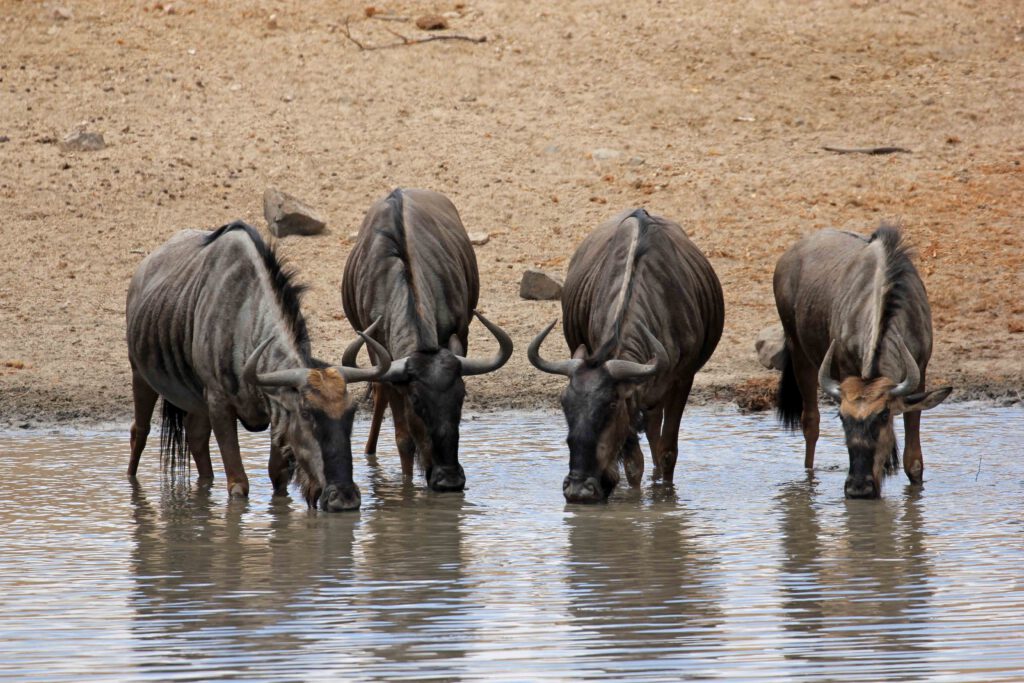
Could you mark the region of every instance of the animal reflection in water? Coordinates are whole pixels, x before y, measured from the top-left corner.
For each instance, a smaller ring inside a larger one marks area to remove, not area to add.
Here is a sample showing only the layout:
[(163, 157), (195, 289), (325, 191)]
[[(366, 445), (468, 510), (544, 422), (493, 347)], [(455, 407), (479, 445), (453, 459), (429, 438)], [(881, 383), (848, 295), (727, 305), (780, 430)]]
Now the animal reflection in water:
[(795, 649), (786, 656), (820, 662), (850, 662), (852, 649), (862, 650), (864, 641), (870, 644), (870, 656), (876, 658), (881, 651), (900, 655), (908, 677), (928, 676), (923, 663), (930, 655), (919, 630), (926, 627), (927, 609), (932, 593), (929, 587), (933, 570), (927, 558), (927, 541), (924, 527), (920, 488), (907, 485), (904, 497), (882, 502), (847, 501), (841, 508), (838, 521), (824, 520), (814, 501), (818, 495), (818, 481), (811, 473), (807, 479), (788, 484), (778, 497), (784, 558), (780, 578), (786, 629), (801, 637), (802, 648)]
[(724, 621), (719, 601), (722, 590), (715, 577), (721, 575), (718, 558), (696, 540), (689, 521), (691, 513), (675, 501), (670, 487), (654, 489), (664, 496), (649, 507), (575, 508), (565, 521), (568, 533), (568, 581), (569, 609), (575, 625), (596, 635), (585, 640), (598, 648), (592, 656), (632, 662), (640, 651), (646, 651), (651, 674), (657, 670), (656, 660), (665, 658), (666, 675), (671, 673), (675, 664), (669, 659), (707, 655), (719, 644), (716, 628)]
[[(321, 515), (290, 511), (286, 500), (275, 498), (269, 515), (245, 501), (236, 500), (227, 505), (210, 497), (209, 485), (190, 486), (179, 478), (167, 477), (162, 491), (151, 499), (137, 482), (132, 482), (133, 546), (130, 559), (135, 585), (128, 602), (134, 610), (133, 629), (143, 656), (153, 655), (152, 639), (161, 641), (159, 669), (167, 672), (168, 660), (178, 661), (182, 670), (222, 669), (226, 657), (239, 667), (254, 663), (265, 669), (279, 663), (284, 677), (296, 650), (309, 646), (309, 636), (320, 627), (298, 628), (285, 626), (307, 615), (327, 615), (337, 622), (326, 628), (340, 628), (353, 614), (341, 601), (331, 605), (331, 611), (311, 611), (310, 602), (326, 583), (351, 582), (353, 537), (359, 516)], [(269, 530), (264, 539), (247, 526), (262, 523), (269, 516)]]

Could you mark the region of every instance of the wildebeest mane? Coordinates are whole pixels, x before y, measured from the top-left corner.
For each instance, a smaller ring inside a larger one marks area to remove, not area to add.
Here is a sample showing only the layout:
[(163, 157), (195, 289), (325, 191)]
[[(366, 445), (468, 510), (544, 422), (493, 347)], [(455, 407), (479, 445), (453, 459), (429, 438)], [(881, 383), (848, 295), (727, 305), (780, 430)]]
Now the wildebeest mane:
[(222, 226), (213, 231), (204, 239), (203, 246), (209, 245), (228, 232), (239, 230), (247, 234), (256, 248), (267, 271), (276, 300), (292, 334), (293, 340), (306, 363), (312, 366), (317, 364), (311, 356), (308, 329), (301, 311), (301, 299), (307, 287), (294, 281), (296, 275), (295, 270), (287, 266), (287, 261), (276, 253), (275, 247), (267, 244), (253, 226), (239, 220)]
[(885, 270), (885, 295), (883, 299), (878, 338), (879, 342), (874, 352), (871, 365), (872, 376), (879, 373), (879, 358), (883, 339), (897, 313), (908, 303), (913, 280), (918, 276), (912, 261), (913, 253), (910, 246), (906, 241), (899, 226), (883, 222), (870, 237), (869, 242), (879, 241), (883, 245), (886, 259)]
[(612, 351), (620, 345), (621, 340), (623, 321), (634, 290), (636, 270), (641, 258), (648, 252), (651, 246), (649, 238), (650, 227), (657, 225), (656, 221), (642, 208), (638, 208), (623, 218), (619, 225), (632, 218), (637, 220), (637, 228), (636, 243), (631, 256), (627, 250), (626, 260), (622, 265), (624, 271), (623, 275), (624, 279), (621, 298), (618, 302), (620, 308), (615, 312), (615, 316), (612, 338), (605, 343), (592, 355), (592, 360), (595, 364), (604, 362), (610, 355)]

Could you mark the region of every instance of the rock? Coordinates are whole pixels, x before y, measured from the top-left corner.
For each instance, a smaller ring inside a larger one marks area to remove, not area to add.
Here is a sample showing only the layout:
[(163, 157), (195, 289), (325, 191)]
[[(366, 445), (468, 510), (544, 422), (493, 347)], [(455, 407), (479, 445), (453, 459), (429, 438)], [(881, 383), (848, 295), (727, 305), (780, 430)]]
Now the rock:
[(469, 233), (468, 236), (472, 245), (481, 246), (486, 244), (489, 242), (490, 236), (488, 233)]
[(9, 141), (10, 137), (6, 135), (0, 135), (0, 143), (5, 143)]
[(416, 19), (416, 26), (422, 30), (443, 30), (448, 28), (447, 20), (443, 16), (437, 15), (423, 15)]
[(533, 269), (527, 269), (523, 274), (520, 287), (520, 298), (534, 300), (559, 300), (563, 284), (556, 279), (539, 270)]
[(60, 146), (63, 151), (68, 152), (99, 151), (106, 147), (104, 139), (102, 134), (79, 129), (70, 133), (61, 141)]
[(592, 151), (591, 156), (594, 160), (603, 161), (615, 159), (620, 157), (622, 153), (617, 150), (605, 148), (599, 148)]
[(759, 361), (765, 368), (783, 370), (783, 358), (785, 351), (785, 340), (783, 328), (780, 324), (763, 329), (758, 335), (755, 342), (755, 348), (757, 352)]
[(300, 200), (290, 195), (273, 188), (269, 188), (265, 191), (263, 199), (265, 218), (272, 233), (278, 237), (284, 237), (290, 235), (313, 235), (321, 233), (325, 228), (325, 221), (316, 211)]
[(55, 6), (52, 11), (52, 18), (59, 21), (66, 21), (73, 18), (73, 13), (71, 8), (63, 6)]

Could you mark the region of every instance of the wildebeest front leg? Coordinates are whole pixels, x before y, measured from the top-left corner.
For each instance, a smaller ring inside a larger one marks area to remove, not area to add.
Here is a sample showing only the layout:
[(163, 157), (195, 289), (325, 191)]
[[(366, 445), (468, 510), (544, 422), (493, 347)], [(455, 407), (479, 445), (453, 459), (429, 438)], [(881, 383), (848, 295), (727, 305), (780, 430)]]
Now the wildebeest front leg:
[(644, 470), (644, 458), (637, 434), (631, 434), (627, 439), (623, 447), (623, 463), (628, 483), (633, 487), (638, 487), (642, 482), (642, 478)]
[(209, 441), (211, 433), (211, 427), (208, 415), (197, 413), (188, 413), (185, 418), (184, 423), (187, 442), (197, 468), (198, 477), (202, 480), (210, 480), (214, 477), (209, 450)]
[(237, 418), (230, 409), (211, 409), (209, 419), (221, 453), (227, 480), (227, 490), (231, 496), (248, 497), (249, 485), (240, 454), (237, 435)]
[(144, 449), (150, 429), (150, 425), (155, 405), (159, 395), (132, 369), (132, 383), (134, 410), (134, 417), (130, 432), (130, 439), (131, 453), (127, 473), (131, 478), (136, 476), (141, 454)]
[(808, 361), (805, 355), (801, 350), (793, 349), (790, 355), (793, 366), (794, 375), (802, 401), (801, 426), (805, 441), (805, 461), (804, 465), (806, 469), (813, 469), (816, 444), (819, 437), (819, 430), (820, 416), (818, 406), (818, 383), (817, 379), (818, 369)]
[(389, 399), (395, 430), (396, 443), (401, 461), (403, 477), (410, 480), (413, 476), (415, 455), (415, 443), (410, 428), (406, 412), (405, 399), (397, 392), (391, 392)]
[[(904, 456), (904, 470), (911, 484), (921, 484), (923, 480), (923, 456), (920, 443), (920, 431), (921, 411), (905, 412), (903, 416), (904, 422), (905, 439)], [(920, 383), (916, 391), (923, 392), (925, 388), (925, 371), (922, 369)]]
[(375, 454), (381, 426), (386, 406), (388, 402), (388, 389), (383, 383), (372, 383), (371, 388), (373, 395), (373, 412), (370, 429), (367, 439), (364, 451), (365, 454)]
[(272, 440), (268, 465), (268, 473), (273, 487), (274, 495), (281, 496), (287, 495), (288, 489), (292, 474), (292, 469), (288, 460), (283, 454), (281, 449)]
[(678, 452), (678, 437), (681, 419), (692, 387), (693, 376), (682, 382), (670, 396), (665, 409), (665, 416), (659, 446), (662, 464), (662, 480), (666, 483), (672, 483)]
[(661, 406), (648, 410), (646, 416), (646, 421), (645, 432), (647, 436), (649, 448), (651, 452), (653, 467), (652, 478), (656, 480), (661, 478), (662, 472), (662, 467), (661, 458), (659, 450), (663, 417), (663, 410)]

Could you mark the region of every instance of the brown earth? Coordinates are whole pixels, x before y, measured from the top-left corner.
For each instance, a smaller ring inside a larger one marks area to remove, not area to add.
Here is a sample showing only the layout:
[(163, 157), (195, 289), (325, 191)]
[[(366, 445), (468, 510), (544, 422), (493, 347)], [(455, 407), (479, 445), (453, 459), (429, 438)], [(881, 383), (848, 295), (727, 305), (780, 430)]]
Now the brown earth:
[[(260, 196), (271, 185), (315, 205), (329, 220), (326, 236), (283, 239), (279, 247), (312, 287), (305, 306), (317, 355), (336, 359), (353, 333), (341, 314), (339, 287), (349, 239), (371, 202), (397, 186), (434, 188), (453, 198), (469, 231), (489, 231), (492, 240), (477, 250), (482, 273), (481, 309), (511, 332), (519, 349), (505, 370), (469, 382), (471, 406), (553, 406), (561, 381), (531, 370), (523, 351), (532, 335), (559, 313), (557, 303), (519, 300), (521, 271), (535, 265), (561, 276), (576, 244), (598, 223), (623, 208), (641, 205), (680, 222), (716, 267), (726, 293), (726, 330), (715, 356), (698, 377), (697, 400), (735, 400), (752, 408), (775, 379), (758, 365), (752, 346), (757, 331), (776, 320), (770, 282), (775, 259), (798, 237), (826, 225), (867, 232), (882, 219), (899, 219), (918, 248), (920, 270), (932, 297), (936, 345), (929, 382), (955, 384), (957, 397), (1019, 400), (1024, 381), (1024, 235), (1024, 7), (1017, 0), (910, 2), (664, 2), (660, 0), (397, 2), (368, 7), (364, 2), (7, 2), (0, 18), (0, 355), (0, 421), (6, 425), (126, 420), (131, 406), (122, 312), (126, 285), (137, 262), (177, 230), (244, 219), (264, 229)], [(69, 153), (55, 143), (82, 122), (108, 142), (102, 151)], [(912, 153), (880, 156), (830, 154), (826, 147), (902, 146)], [(442, 41), (375, 49), (410, 38), (452, 34), (486, 38), (486, 42)], [(439, 14), (450, 27), (441, 33), (420, 31), (416, 19)], [(493, 345), (475, 324), (472, 339), (478, 353)]]

